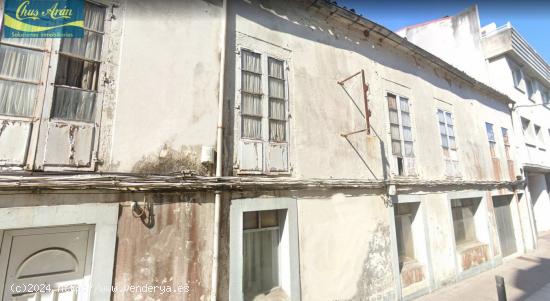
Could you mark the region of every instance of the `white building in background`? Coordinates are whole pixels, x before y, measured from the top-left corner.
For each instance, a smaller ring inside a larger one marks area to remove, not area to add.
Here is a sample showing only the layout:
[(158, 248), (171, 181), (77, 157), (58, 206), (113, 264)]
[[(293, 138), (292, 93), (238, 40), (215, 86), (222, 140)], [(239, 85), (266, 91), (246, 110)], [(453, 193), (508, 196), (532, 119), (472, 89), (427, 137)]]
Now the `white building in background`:
[(528, 43), (509, 22), (499, 27), (494, 23), (481, 27), (477, 6), (473, 6), (454, 16), (443, 18), (417, 25), (410, 26), (398, 31), (401, 36), (431, 52), (477, 79), (506, 94), (515, 101), (515, 105), (510, 108), (514, 126), (516, 141), (508, 141), (516, 147), (521, 161), (522, 173), (527, 182), (526, 191), (531, 202), (535, 223), (534, 228), (539, 232), (550, 230), (550, 199), (549, 195), (550, 179), (550, 66)]

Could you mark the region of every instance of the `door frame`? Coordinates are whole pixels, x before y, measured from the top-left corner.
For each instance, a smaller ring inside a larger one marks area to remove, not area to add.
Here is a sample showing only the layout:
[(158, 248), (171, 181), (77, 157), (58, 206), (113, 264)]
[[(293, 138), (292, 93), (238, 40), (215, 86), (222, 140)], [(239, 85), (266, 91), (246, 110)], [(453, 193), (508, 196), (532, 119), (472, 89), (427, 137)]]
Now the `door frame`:
[[(0, 216), (4, 217), (0, 221), (0, 234), (6, 230), (73, 225), (84, 224), (91, 225), (95, 225), (95, 229), (93, 241), (93, 250), (91, 268), (90, 285), (88, 292), (89, 300), (110, 300), (111, 296), (111, 289), (106, 289), (112, 286), (113, 278), (119, 204), (112, 204), (92, 203), (90, 204), (50, 206), (16, 207), (8, 208), (0, 208)], [(0, 284), (0, 297), (4, 292), (4, 282), (2, 277)]]

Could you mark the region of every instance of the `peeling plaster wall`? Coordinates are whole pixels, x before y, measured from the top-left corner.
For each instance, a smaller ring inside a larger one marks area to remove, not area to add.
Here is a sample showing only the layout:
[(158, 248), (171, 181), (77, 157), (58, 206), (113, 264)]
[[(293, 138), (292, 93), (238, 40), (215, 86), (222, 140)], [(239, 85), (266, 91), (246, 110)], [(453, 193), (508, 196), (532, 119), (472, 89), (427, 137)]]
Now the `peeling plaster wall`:
[(394, 278), (392, 261), (389, 210), (380, 196), (347, 196), (341, 193), (335, 193), (322, 198), (306, 198), (298, 199), (300, 250), (300, 269), (302, 300), (366, 300), (388, 298), (395, 296)]
[[(450, 103), (455, 118), (459, 163), (462, 179), (474, 180), (509, 179), (500, 174), (508, 169), (505, 161), (500, 127), (512, 128), (507, 106), (476, 91), (468, 85), (454, 79), (443, 70), (433, 67), (427, 62), (403, 53), (374, 36), (366, 37), (358, 30), (348, 30), (346, 25), (330, 19), (326, 21), (318, 16), (313, 8), (309, 11), (292, 1), (265, 1), (260, 4), (238, 1), (232, 3), (232, 17), (236, 12), (234, 28), (230, 28), (232, 38), (237, 34), (250, 36), (250, 48), (254, 49), (256, 39), (258, 44), (267, 41), (274, 46), (286, 49), (290, 52), (289, 72), (290, 98), (290, 160), (293, 167), (292, 175), (298, 177), (385, 178), (389, 173), (396, 174), (396, 164), (392, 162), (386, 93), (400, 88), (411, 103), (415, 158), (419, 179), (445, 179), (443, 154), (438, 130), (436, 99)], [(355, 104), (337, 82), (361, 70), (365, 70), (366, 80), (370, 86), (369, 95), (373, 135), (369, 137), (362, 133), (349, 136), (349, 142), (339, 134), (365, 128), (363, 98), (357, 99), (359, 85), (351, 88)], [(499, 159), (497, 170), (492, 164), (487, 135), (485, 131), (485, 122), (494, 123)], [(231, 86), (227, 91), (237, 91), (239, 87)]]
[(118, 93), (112, 138), (112, 148), (110, 156), (103, 158), (106, 162), (102, 170), (127, 172), (134, 171), (137, 162), (152, 157), (162, 158), (162, 148), (178, 152), (182, 150), (200, 155), (200, 145), (215, 146), (215, 141), (218, 110), (218, 89), (220, 66), (220, 47), (219, 40), (222, 8), (220, 1), (189, 0), (185, 1), (129, 1), (124, 2), (124, 23), (120, 73), (118, 83)]

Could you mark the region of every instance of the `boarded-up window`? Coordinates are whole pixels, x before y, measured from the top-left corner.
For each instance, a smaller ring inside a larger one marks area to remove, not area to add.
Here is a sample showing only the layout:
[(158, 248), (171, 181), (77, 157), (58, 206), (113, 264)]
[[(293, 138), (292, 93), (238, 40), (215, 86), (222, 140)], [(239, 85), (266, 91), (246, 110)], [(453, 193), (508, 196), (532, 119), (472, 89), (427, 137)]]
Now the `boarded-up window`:
[(268, 210), (266, 211), (259, 211), (243, 212), (243, 219), (243, 293), (246, 300), (252, 300), (256, 296), (263, 293), (268, 292), (273, 288), (279, 286), (279, 260), (278, 251), (280, 238), (279, 215), (279, 210)]
[(465, 199), (455, 199), (451, 200), (452, 214), (454, 231), (456, 243), (458, 245), (477, 240), (476, 235), (475, 224), (475, 220), (474, 218), (479, 204), (479, 200), (474, 198), (467, 198)]
[(88, 122), (93, 121), (97, 94), (99, 74), (101, 50), (103, 41), (103, 27), (105, 16), (105, 8), (86, 2), (85, 6), (84, 37), (79, 39), (65, 38), (61, 40), (55, 83), (53, 105), (51, 113), (51, 117), (65, 120), (86, 121)]
[(510, 141), (508, 131), (508, 129), (503, 127), (501, 129), (503, 140), (504, 145), (505, 149), (505, 153), (507, 160), (509, 160), (511, 159), (510, 154)]
[(288, 171), (288, 106), (287, 83), (285, 61), (264, 54), (242, 49), (240, 53), (241, 66), (240, 113), (241, 139), (239, 147), (239, 157), (239, 172), (260, 172), (264, 173)]

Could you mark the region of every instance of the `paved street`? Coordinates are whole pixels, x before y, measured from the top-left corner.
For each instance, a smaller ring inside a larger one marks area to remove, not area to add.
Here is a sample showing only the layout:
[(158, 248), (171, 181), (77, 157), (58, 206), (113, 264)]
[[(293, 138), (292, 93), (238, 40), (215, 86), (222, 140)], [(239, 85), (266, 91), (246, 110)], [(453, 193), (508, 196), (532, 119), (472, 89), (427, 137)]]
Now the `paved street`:
[(550, 233), (545, 233), (539, 240), (539, 245), (537, 250), (521, 256), (509, 261), (494, 269), (475, 276), (451, 286), (434, 292), (417, 300), (426, 301), (457, 300), (463, 301), (480, 300), (497, 300), (497, 298), (494, 275), (499, 275), (505, 277), (507, 297), (510, 300), (546, 301), (550, 300)]

